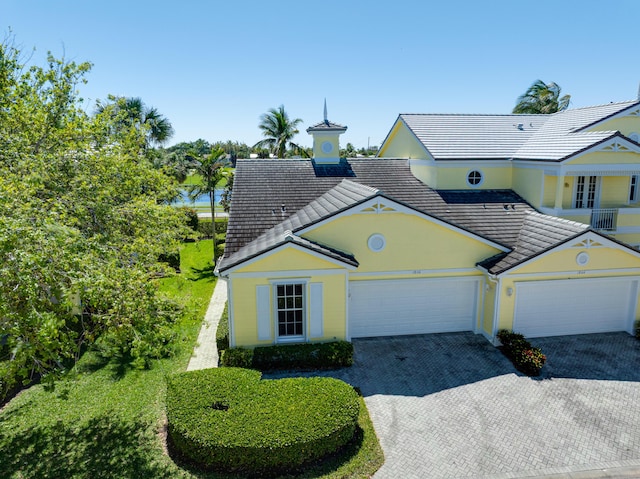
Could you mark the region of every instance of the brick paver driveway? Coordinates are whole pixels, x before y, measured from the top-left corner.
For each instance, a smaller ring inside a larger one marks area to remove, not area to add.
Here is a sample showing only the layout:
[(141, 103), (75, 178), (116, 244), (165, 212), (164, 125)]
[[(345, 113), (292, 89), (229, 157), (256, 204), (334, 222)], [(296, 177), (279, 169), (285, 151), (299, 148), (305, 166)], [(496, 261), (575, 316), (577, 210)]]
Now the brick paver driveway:
[(549, 358), (541, 378), (532, 379), (516, 372), (509, 361), (482, 337), (471, 333), (457, 333), (389, 338), (355, 340), (355, 366), (331, 373), (361, 389), (385, 454), (385, 463), (375, 478), (445, 478), (478, 477), (510, 478), (628, 466), (640, 466), (640, 342), (623, 333), (533, 339), (532, 343), (541, 347)]

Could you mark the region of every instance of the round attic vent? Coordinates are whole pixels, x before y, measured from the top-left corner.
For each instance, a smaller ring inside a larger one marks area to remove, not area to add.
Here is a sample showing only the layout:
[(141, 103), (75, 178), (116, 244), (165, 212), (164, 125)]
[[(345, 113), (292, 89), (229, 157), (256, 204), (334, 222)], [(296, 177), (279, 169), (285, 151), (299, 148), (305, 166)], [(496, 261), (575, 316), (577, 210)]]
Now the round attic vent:
[(576, 263), (580, 266), (584, 266), (588, 263), (590, 258), (588, 253), (586, 252), (580, 252), (576, 257)]
[(384, 236), (380, 234), (372, 234), (368, 239), (368, 246), (371, 251), (375, 252), (379, 252), (384, 249), (386, 245), (386, 241)]

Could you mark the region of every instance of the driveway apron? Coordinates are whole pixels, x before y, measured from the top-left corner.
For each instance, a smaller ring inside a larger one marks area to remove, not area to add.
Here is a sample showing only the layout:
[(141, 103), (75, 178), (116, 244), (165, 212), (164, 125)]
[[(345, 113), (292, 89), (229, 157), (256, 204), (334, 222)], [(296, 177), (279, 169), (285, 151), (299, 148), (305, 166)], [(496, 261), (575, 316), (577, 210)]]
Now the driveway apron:
[[(355, 340), (355, 364), (350, 368), (320, 374), (339, 378), (361, 389), (385, 454), (385, 463), (376, 474), (376, 478), (454, 478), (469, 477), (508, 478), (562, 475), (553, 477), (640, 477), (640, 343), (625, 333), (618, 333), (535, 339), (531, 342), (540, 347), (549, 358), (540, 378), (529, 378), (517, 372), (505, 357), (482, 337), (471, 333), (455, 333)], [(597, 475), (610, 468), (623, 468), (639, 475)]]

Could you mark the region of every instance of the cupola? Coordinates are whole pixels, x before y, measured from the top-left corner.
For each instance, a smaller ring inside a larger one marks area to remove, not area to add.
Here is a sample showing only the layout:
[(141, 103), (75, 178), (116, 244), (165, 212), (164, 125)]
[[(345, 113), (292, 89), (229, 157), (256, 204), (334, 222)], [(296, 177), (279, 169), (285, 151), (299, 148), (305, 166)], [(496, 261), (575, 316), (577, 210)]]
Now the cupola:
[(315, 163), (320, 164), (336, 164), (340, 163), (340, 155), (339, 136), (347, 130), (347, 127), (329, 121), (327, 115), (326, 99), (324, 105), (324, 121), (310, 127), (306, 131), (313, 136), (313, 158)]

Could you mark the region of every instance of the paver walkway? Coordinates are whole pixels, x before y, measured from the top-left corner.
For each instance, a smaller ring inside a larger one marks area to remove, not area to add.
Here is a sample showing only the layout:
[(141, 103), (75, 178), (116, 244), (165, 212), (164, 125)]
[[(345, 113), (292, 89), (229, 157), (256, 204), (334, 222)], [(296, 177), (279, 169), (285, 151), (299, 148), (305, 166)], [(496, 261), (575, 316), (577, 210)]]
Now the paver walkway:
[(227, 300), (227, 284), (225, 279), (219, 277), (209, 304), (198, 338), (194, 351), (187, 367), (187, 371), (218, 367), (218, 354), (216, 340), (216, 330)]

